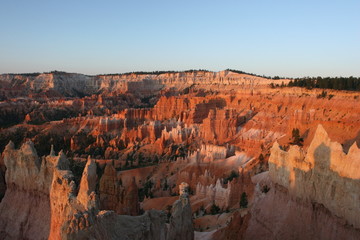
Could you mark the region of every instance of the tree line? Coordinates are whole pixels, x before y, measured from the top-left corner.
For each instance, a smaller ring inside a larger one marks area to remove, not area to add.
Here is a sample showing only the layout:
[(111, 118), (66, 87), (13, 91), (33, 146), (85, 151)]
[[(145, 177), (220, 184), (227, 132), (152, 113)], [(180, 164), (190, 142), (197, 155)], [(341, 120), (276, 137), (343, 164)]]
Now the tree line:
[(170, 70), (168, 71), (137, 71), (121, 73), (102, 74), (98, 75), (100, 76), (106, 76), (123, 75), (129, 75), (133, 74), (142, 75), (158, 75), (172, 73), (185, 73), (202, 72), (210, 72), (209, 70), (203, 69), (197, 69), (199, 70), (193, 69), (189, 69), (191, 70), (179, 71)]
[(317, 88), (328, 89), (343, 90), (356, 91), (360, 91), (360, 78), (359, 78), (351, 76), (349, 77), (324, 77), (326, 78), (318, 77), (307, 77), (294, 79), (292, 80), (287, 84), (284, 86), (291, 87), (295, 86), (300, 87), (304, 87), (308, 89)]

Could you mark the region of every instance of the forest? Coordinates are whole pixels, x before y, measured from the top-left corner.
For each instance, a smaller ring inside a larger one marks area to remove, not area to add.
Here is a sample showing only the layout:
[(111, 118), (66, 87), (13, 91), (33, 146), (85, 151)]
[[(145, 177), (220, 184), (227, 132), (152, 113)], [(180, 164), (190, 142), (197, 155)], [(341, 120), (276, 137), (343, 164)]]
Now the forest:
[(274, 88), (277, 87), (304, 87), (308, 89), (318, 88), (325, 89), (345, 90), (352, 91), (360, 91), (360, 78), (354, 77), (349, 77), (310, 77), (298, 78), (291, 80), (288, 84), (284, 84), (283, 82), (280, 84), (270, 84), (270, 86)]

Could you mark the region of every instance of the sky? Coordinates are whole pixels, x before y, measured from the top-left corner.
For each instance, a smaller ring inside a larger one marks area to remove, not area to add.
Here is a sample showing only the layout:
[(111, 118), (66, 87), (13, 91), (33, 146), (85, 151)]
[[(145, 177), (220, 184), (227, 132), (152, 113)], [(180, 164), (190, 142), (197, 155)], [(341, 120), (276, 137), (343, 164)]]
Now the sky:
[(296, 0), (275, 0), (219, 1), (185, 0), (179, 1), (169, 0), (163, 1), (155, 0), (99, 1), (85, 0), (0, 0), (0, 73), (42, 72), (55, 70), (88, 74), (115, 73), (138, 71), (204, 69), (218, 71), (230, 68), (261, 75), (293, 77), (314, 76), (360, 76), (360, 0)]

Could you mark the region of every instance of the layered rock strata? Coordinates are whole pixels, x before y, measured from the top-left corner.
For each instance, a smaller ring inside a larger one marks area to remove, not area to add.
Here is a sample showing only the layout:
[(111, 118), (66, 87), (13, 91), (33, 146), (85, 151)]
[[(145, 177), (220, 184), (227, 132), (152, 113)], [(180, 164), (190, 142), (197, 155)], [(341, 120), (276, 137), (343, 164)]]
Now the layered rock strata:
[[(121, 74), (105, 75), (89, 76), (81, 74), (61, 72), (54, 71), (50, 73), (36, 74), (4, 74), (0, 75), (0, 81), (5, 86), (0, 89), (0, 95), (13, 96), (19, 95), (25, 89), (30, 92), (46, 92), (51, 90), (66, 96), (74, 96), (86, 94), (93, 94), (99, 92), (113, 92), (120, 93), (127, 92), (145, 94), (150, 94), (159, 91), (164, 88), (171, 88), (184, 89), (190, 87), (195, 84), (222, 86), (232, 85), (250, 89), (268, 85), (275, 80), (227, 71), (214, 72), (202, 71), (184, 72), (155, 74)], [(285, 83), (289, 81), (284, 79)], [(12, 94), (9, 94), (10, 90)]]

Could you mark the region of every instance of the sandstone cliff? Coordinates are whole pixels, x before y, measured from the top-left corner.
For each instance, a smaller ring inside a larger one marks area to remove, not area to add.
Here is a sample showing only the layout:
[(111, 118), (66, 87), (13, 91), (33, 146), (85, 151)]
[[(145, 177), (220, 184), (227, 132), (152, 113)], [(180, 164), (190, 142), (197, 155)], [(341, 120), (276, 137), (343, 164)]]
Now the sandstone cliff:
[[(359, 177), (357, 169), (359, 169), (359, 148), (354, 144), (346, 154), (339, 143), (331, 141), (323, 127), (319, 125), (315, 133), (314, 138), (306, 151), (296, 146), (291, 146), (287, 152), (280, 149), (278, 144), (274, 143), (269, 161), (269, 172), (254, 177), (254, 181), (257, 185), (254, 203), (251, 209), (251, 216), (246, 230), (245, 239), (351, 239), (356, 239), (360, 237), (359, 213), (360, 209), (359, 202)], [(264, 192), (265, 185), (268, 190)]]
[(341, 144), (331, 141), (323, 127), (319, 125), (315, 133), (315, 136), (305, 154), (301, 149), (296, 146), (291, 146), (288, 152), (283, 152), (275, 142), (271, 152), (271, 156), (269, 160), (269, 172), (272, 180), (276, 183), (288, 189), (290, 194), (305, 201), (321, 203), (335, 215), (345, 219), (356, 228), (360, 228), (360, 220), (358, 217), (360, 213), (360, 207), (358, 199), (360, 199), (360, 174), (358, 170), (360, 167), (360, 151), (355, 142), (346, 154), (343, 150)]
[[(52, 71), (54, 72), (39, 74), (4, 74), (0, 75), (0, 82), (4, 84), (4, 89), (0, 87), (0, 98), (3, 94), (7, 97), (24, 95), (24, 92), (44, 92), (53, 91), (64, 96), (78, 96), (89, 95), (100, 92), (113, 93), (122, 93), (127, 92), (140, 94), (144, 96), (154, 94), (164, 88), (171, 89), (169, 88), (184, 89), (190, 87), (195, 84), (204, 86), (208, 85), (227, 86), (231, 85), (249, 89), (267, 86), (274, 80), (243, 74), (239, 74), (231, 71), (209, 72), (200, 71), (154, 74), (119, 74), (105, 75), (89, 76), (81, 74)], [(10, 91), (14, 94), (6, 93)], [(286, 82), (289, 80), (282, 80)]]

